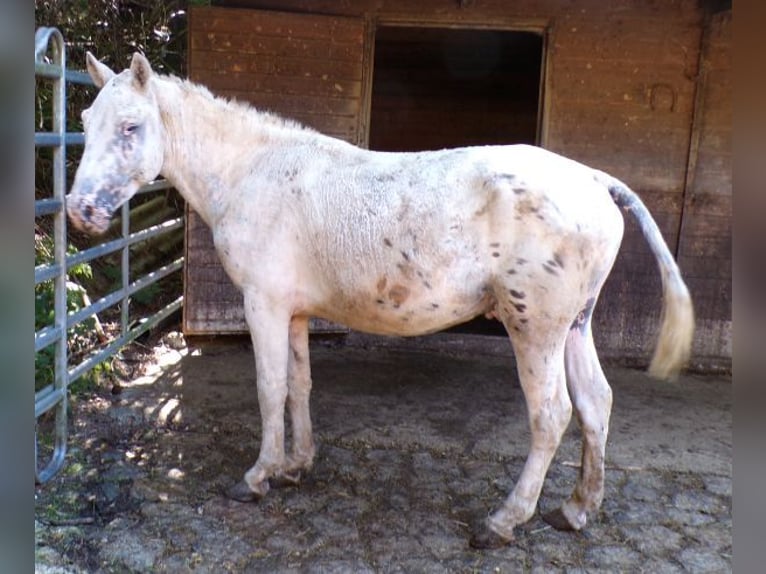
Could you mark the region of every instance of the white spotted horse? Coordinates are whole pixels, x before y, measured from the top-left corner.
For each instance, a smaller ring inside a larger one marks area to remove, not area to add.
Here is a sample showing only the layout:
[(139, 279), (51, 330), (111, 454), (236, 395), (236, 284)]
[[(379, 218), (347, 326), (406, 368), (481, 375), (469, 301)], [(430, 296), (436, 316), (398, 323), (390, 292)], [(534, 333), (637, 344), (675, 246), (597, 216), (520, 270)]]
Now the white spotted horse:
[[(238, 501), (255, 501), (267, 494), (271, 483), (296, 482), (311, 468), (315, 453), (309, 406), (311, 385), (308, 338), (309, 317), (322, 317), (364, 332), (405, 337), (435, 332), (487, 313), (503, 323), (512, 344), (531, 428), (531, 445), (523, 470), (504, 504), (480, 523), (471, 541), (475, 547), (496, 547), (513, 541), (513, 529), (534, 514), (546, 473), (574, 409), (583, 439), (581, 469), (571, 496), (544, 518), (558, 529), (582, 529), (604, 494), (604, 458), (612, 395), (595, 350), (591, 322), (594, 306), (621, 246), (624, 224), (620, 208), (635, 218), (657, 262), (662, 280), (662, 316), (650, 373), (667, 379), (677, 374), (689, 357), (694, 326), (691, 297), (656, 223), (638, 196), (615, 177), (535, 146), (520, 145), (473, 147), (409, 153), (385, 153), (366, 150), (241, 103), (216, 98), (205, 88), (174, 77), (155, 74), (146, 58), (135, 53), (129, 69), (117, 74), (88, 54), (87, 69), (100, 91), (84, 117), (86, 145), (66, 207), (75, 227), (95, 234), (105, 231), (112, 213), (146, 183), (161, 175), (168, 179), (212, 230), (216, 250), (228, 275), (241, 292), (254, 350), (262, 435), (258, 460), (227, 493)], [(290, 410), (293, 442), (285, 452), (285, 408)]]

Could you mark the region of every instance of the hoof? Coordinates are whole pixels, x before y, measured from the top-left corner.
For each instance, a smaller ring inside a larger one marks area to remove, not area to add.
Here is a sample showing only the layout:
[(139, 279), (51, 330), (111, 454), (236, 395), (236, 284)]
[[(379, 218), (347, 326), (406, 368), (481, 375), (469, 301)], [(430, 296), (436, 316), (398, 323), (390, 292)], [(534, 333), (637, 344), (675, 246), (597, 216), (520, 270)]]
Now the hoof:
[(573, 531), (578, 529), (573, 527), (560, 508), (555, 509), (542, 515), (542, 519), (548, 524), (554, 528), (561, 531)]
[(475, 549), (494, 549), (506, 546), (513, 542), (513, 538), (506, 538), (500, 535), (491, 529), (485, 521), (474, 527), (474, 532), (469, 542), (471, 547)]
[(290, 487), (298, 486), (301, 482), (302, 474), (300, 470), (295, 470), (297, 471), (283, 473), (277, 476), (271, 477), (269, 480), (270, 485), (275, 488)]
[(255, 502), (262, 498), (263, 494), (260, 494), (252, 490), (246, 482), (243, 480), (228, 489), (225, 494), (230, 499), (240, 502)]

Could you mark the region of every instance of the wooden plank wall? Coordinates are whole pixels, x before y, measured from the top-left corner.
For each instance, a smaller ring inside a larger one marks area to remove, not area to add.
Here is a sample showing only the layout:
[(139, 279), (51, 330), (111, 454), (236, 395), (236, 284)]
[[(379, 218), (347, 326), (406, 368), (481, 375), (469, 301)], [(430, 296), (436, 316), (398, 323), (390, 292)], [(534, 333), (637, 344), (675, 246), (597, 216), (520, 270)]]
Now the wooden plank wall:
[(362, 62), (364, 35), (364, 26), (360, 21), (348, 18), (328, 17), (323, 18), (275, 13), (260, 13), (256, 16), (250, 10), (220, 10), (212, 8), (197, 8), (191, 11), (189, 58), (191, 79), (206, 84), (214, 93), (246, 101), (262, 109), (275, 110), (327, 134), (356, 143), (361, 143), (360, 110), (363, 82)]
[[(688, 150), (695, 95), (696, 76), (701, 32), (700, 18), (696, 11), (649, 6), (644, 2), (623, 2), (599, 14), (592, 9), (572, 10), (557, 17), (550, 44), (548, 87), (549, 100), (546, 147), (617, 176), (638, 192), (653, 214), (671, 250), (675, 253), (681, 216)], [(661, 284), (654, 259), (634, 222), (626, 217), (626, 234), (623, 245), (594, 316), (594, 337), (601, 354), (640, 360), (650, 355), (659, 321)]]
[(732, 12), (728, 11), (712, 17), (705, 32), (695, 120), (692, 135), (686, 197), (679, 248), (678, 260), (694, 299), (698, 318), (698, 332), (694, 352), (697, 357), (705, 357), (707, 362), (717, 358), (724, 363), (731, 359), (732, 347), (732, 145)]
[[(694, 345), (701, 365), (709, 357), (731, 359), (726, 330), (731, 318), (726, 289), (728, 267), (705, 270), (705, 257), (730, 261), (729, 244), (730, 215), (724, 197), (731, 192), (726, 136), (728, 94), (710, 87), (704, 103), (707, 111), (695, 120), (700, 56), (706, 17), (698, 0), (669, 0), (662, 2), (619, 0), (605, 3), (600, 0), (490, 0), (459, 2), (452, 0), (359, 0), (352, 2), (333, 0), (228, 0), (218, 4), (282, 11), (357, 17), (374, 26), (391, 24), (546, 29), (548, 46), (542, 142), (543, 146), (618, 176), (639, 193), (654, 214), (672, 251), (679, 252), (693, 288), (701, 327)], [(602, 355), (645, 360), (653, 346), (659, 312), (660, 284), (655, 264), (634, 224), (628, 221), (623, 248), (595, 315), (597, 344)], [(708, 77), (727, 74), (716, 49), (727, 50), (731, 40), (724, 32), (711, 34)], [(700, 123), (698, 155), (692, 187), (687, 184), (693, 128)], [(192, 63), (197, 49), (192, 38)], [(718, 188), (717, 196), (704, 190)], [(682, 212), (687, 217), (682, 230)]]

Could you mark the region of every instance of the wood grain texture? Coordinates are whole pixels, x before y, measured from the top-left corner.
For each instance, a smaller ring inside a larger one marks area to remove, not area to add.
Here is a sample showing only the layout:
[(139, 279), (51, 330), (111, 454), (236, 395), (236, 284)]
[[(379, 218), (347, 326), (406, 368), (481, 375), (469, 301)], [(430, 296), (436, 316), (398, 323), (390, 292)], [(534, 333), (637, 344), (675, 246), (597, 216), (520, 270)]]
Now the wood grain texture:
[[(690, 283), (699, 324), (694, 350), (696, 361), (731, 359), (731, 10), (707, 18), (696, 0), (672, 0), (668, 2), (577, 0), (484, 0), (463, 8), (447, 0), (360, 0), (353, 2), (333, 0), (227, 0), (218, 4), (258, 9), (191, 8), (190, 67), (192, 78), (207, 84), (214, 92), (243, 99), (293, 117), (324, 132), (352, 141), (366, 142), (367, 87), (364, 60), (372, 52), (372, 36), (364, 30), (394, 24), (492, 29), (534, 29), (546, 35), (545, 88), (540, 139), (542, 146), (616, 175), (639, 193), (650, 208)], [(659, 310), (659, 280), (655, 264), (634, 224), (628, 222), (622, 250), (595, 315), (597, 341), (601, 354), (631, 358), (648, 357), (653, 342)], [(421, 73), (423, 87), (432, 91), (431, 109), (405, 109), (392, 93), (378, 92), (380, 117), (401, 120), (401, 115), (416, 112), (411, 134), (444, 122), (457, 108), (446, 90), (436, 90), (434, 70), (427, 67), (408, 71), (406, 51), (422, 49), (413, 42), (400, 47), (401, 70), (390, 65), (391, 74)], [(206, 317), (203, 332), (218, 332), (215, 297), (226, 298), (226, 291), (207, 283), (186, 305), (203, 305)], [(491, 110), (472, 110), (469, 121), (503, 130), (524, 129), (505, 117), (506, 127)], [(188, 232), (188, 266), (211, 264), (203, 246), (194, 245)], [(389, 135), (381, 146), (399, 146)], [(429, 147), (427, 135), (421, 135), (418, 146)], [(235, 311), (220, 309), (220, 317), (237, 315)]]

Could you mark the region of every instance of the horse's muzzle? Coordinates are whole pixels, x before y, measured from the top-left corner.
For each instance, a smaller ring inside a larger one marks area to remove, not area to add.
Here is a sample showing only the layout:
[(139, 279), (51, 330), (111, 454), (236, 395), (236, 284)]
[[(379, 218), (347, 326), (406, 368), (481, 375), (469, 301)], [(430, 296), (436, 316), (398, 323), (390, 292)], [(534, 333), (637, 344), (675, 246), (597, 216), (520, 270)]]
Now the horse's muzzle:
[(71, 195), (67, 197), (67, 212), (70, 221), (75, 228), (92, 235), (99, 235), (105, 232), (108, 228), (111, 217), (111, 213), (102, 207), (97, 207), (83, 198), (78, 201), (72, 199)]

